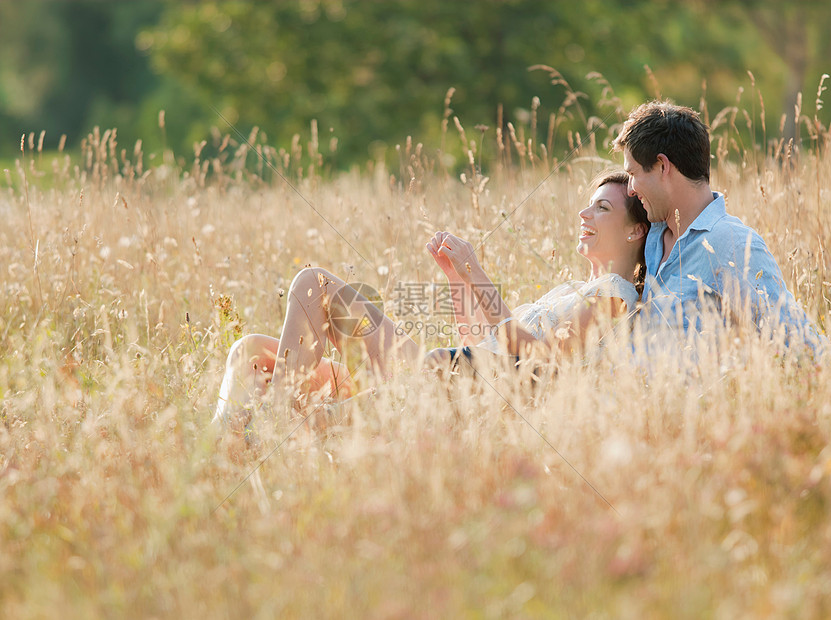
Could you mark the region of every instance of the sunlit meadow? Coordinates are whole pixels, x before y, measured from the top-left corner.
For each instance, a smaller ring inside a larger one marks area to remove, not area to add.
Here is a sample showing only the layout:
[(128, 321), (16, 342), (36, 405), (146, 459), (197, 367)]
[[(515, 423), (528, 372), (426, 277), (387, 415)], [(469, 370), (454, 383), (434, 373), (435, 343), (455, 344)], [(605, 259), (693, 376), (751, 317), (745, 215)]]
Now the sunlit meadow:
[[(727, 335), (695, 355), (681, 347), (647, 375), (612, 347), (592, 365), (565, 362), (531, 391), (505, 375), (491, 382), (459, 379), (448, 385), (417, 368), (403, 369), (383, 384), (358, 371), (358, 386), (377, 390), (340, 407), (319, 407), (304, 424), (297, 414), (276, 413), (257, 447), (219, 443), (209, 425), (228, 348), (241, 333), (279, 334), (288, 284), (303, 265), (315, 264), (379, 289), (395, 319), (445, 326), (451, 317), (435, 312), (403, 316), (393, 302), (398, 283), (440, 283), (443, 278), (423, 246), (436, 230), (450, 230), (479, 244), (483, 264), (513, 305), (533, 299), (568, 278), (588, 275), (573, 247), (591, 176), (615, 161), (607, 146), (623, 113), (609, 96), (610, 116), (571, 133), (557, 123), (574, 113), (574, 101), (538, 123), (536, 101), (525, 124), (501, 131), (454, 120), (448, 95), (444, 150), (429, 152), (414, 139), (361, 171), (334, 174), (324, 163), (337, 144), (319, 139), (316, 127), (281, 150), (261, 136), (219, 132), (186, 163), (168, 152), (151, 159), (138, 145), (120, 145), (114, 131), (95, 131), (85, 142), (80, 156), (42, 149), (40, 135), (24, 135), (20, 155), (5, 174), (0, 201), (0, 269), (3, 291), (0, 325), (0, 616), (5, 617), (526, 617), (821, 618), (831, 614), (831, 376), (826, 359), (795, 359), (752, 337)], [(714, 134), (713, 187), (727, 192), (728, 208), (762, 233), (800, 303), (824, 331), (829, 320), (830, 134), (811, 110), (802, 112), (803, 141), (782, 140), (777, 119), (768, 119), (764, 140), (748, 138), (764, 122), (763, 109), (748, 105), (707, 115)], [(428, 348), (452, 343), (425, 328), (412, 334)]]

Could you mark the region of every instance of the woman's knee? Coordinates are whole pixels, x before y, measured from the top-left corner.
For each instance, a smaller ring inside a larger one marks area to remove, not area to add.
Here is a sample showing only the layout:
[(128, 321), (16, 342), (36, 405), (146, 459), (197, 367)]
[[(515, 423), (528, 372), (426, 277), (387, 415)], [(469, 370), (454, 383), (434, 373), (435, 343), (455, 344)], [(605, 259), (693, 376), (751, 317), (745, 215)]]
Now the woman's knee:
[(315, 286), (322, 287), (328, 281), (334, 281), (334, 275), (324, 269), (319, 267), (305, 267), (294, 278), (290, 286), (290, 290), (295, 291), (306, 291)]
[(233, 343), (227, 357), (226, 368), (232, 368), (238, 370), (248, 367), (252, 370), (259, 370), (265, 373), (273, 368), (273, 359), (279, 346), (279, 339), (259, 334), (250, 334), (242, 337)]
[(231, 346), (226, 359), (226, 368), (236, 368), (240, 363), (246, 357), (245, 352), (249, 349), (251, 341), (251, 335), (246, 335), (235, 341)]

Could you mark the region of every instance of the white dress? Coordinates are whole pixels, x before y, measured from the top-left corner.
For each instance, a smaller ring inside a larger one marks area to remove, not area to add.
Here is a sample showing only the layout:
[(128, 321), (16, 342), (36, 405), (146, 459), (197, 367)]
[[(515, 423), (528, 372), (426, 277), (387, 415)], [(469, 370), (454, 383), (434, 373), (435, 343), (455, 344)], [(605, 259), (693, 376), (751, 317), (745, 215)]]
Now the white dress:
[(542, 340), (549, 331), (558, 328), (563, 321), (571, 318), (574, 310), (580, 302), (592, 297), (616, 297), (622, 299), (629, 311), (634, 310), (639, 296), (633, 284), (618, 274), (610, 273), (588, 282), (570, 281), (556, 287), (534, 302), (522, 305), (515, 309), (512, 316), (500, 322), (495, 330), (480, 342), (477, 346), (496, 354), (505, 354), (504, 347), (500, 345), (498, 337), (498, 328), (509, 321), (516, 320), (538, 340)]

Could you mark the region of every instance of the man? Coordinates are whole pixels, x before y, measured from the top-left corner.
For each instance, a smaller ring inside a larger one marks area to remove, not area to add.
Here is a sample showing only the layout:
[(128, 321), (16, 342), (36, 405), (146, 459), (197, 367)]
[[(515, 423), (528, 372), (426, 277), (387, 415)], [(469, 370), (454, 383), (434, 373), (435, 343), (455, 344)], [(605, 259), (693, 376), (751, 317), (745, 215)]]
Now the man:
[(701, 329), (702, 314), (712, 310), (738, 324), (748, 319), (758, 329), (785, 330), (785, 342), (805, 341), (815, 343), (816, 331), (787, 288), (778, 265), (759, 234), (726, 211), (724, 196), (709, 189), (710, 143), (708, 129), (692, 109), (654, 100), (632, 110), (613, 146), (616, 151), (624, 151), (624, 168), (630, 177), (629, 193), (640, 197), (651, 223), (645, 246), (646, 278), (642, 299), (646, 304), (650, 326), (661, 323), (666, 326)]

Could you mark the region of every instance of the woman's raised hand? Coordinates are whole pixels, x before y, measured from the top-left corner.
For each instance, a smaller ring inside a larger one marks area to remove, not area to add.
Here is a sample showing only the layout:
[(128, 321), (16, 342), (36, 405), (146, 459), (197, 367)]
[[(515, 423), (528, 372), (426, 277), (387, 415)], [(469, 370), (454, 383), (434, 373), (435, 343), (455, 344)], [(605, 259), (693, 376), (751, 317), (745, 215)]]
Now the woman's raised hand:
[(445, 274), (449, 281), (459, 281), (459, 276), (448, 257), (439, 251), (446, 236), (450, 233), (442, 232), (437, 232), (426, 245), (428, 251), (434, 259), (439, 267)]
[(479, 267), (473, 246), (465, 240), (446, 232), (437, 232), (427, 245), (428, 250), (450, 281), (469, 281), (472, 267)]

